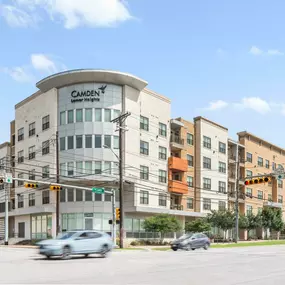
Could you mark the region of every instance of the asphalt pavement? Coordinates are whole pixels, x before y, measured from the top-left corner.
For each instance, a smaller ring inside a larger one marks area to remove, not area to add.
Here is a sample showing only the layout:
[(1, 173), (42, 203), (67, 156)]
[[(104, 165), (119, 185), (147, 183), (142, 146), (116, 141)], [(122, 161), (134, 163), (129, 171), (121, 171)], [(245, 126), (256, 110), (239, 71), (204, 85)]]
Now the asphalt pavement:
[(107, 258), (95, 257), (84, 258), (78, 257), (68, 260), (47, 260), (37, 254), (37, 250), (31, 249), (9, 248), (0, 247), (0, 284), (85, 284), (160, 285), (191, 285), (235, 285), (239, 284), (254, 285), (267, 285), (283, 283), (285, 279), (285, 246), (263, 246), (259, 247), (252, 247), (225, 249), (216, 249), (174, 252), (170, 251), (163, 252), (157, 251), (120, 251), (114, 252)]

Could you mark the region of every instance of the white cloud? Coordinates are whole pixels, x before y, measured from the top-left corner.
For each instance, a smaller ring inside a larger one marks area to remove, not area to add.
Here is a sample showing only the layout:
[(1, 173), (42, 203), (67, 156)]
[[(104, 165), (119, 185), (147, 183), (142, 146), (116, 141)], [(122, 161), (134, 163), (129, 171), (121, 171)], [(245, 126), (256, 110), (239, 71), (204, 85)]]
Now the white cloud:
[(241, 104), (240, 102), (241, 107), (247, 109), (251, 109), (261, 114), (265, 114), (271, 111), (271, 108), (268, 102), (258, 97), (245, 97), (244, 99), (243, 97)]
[(256, 46), (252, 46), (249, 52), (252, 54), (257, 56), (258, 55), (264, 54), (263, 53), (263, 51), (257, 47)]
[(13, 79), (18, 82), (24, 83), (28, 82), (32, 82), (34, 81), (34, 77), (29, 70), (29, 68), (27, 67), (19, 67), (9, 68), (5, 67), (0, 70), (1, 71), (7, 74)]
[(270, 55), (276, 55), (279, 56), (277, 55), (282, 56), (284, 55), (284, 53), (279, 51), (280, 50), (268, 50), (267, 54), (268, 53)]
[(209, 107), (205, 108), (206, 110), (213, 111), (222, 109), (228, 106), (228, 103), (222, 100), (216, 100), (218, 101), (211, 102), (209, 103)]
[[(36, 19), (42, 11), (49, 17), (51, 21), (56, 21), (63, 22), (64, 27), (67, 29), (73, 29), (81, 26), (96, 27), (111, 27), (118, 23), (133, 19), (128, 9), (127, 2), (123, 0), (49, 0), (14, 0), (14, 6), (10, 6), (26, 15), (30, 15), (31, 19)], [(15, 12), (15, 10), (11, 13), (16, 20), (20, 14)], [(6, 17), (7, 24), (10, 24)]]
[(31, 57), (31, 63), (34, 69), (45, 72), (50, 73), (54, 73), (58, 72), (55, 62), (54, 62), (47, 56), (43, 54), (32, 54)]

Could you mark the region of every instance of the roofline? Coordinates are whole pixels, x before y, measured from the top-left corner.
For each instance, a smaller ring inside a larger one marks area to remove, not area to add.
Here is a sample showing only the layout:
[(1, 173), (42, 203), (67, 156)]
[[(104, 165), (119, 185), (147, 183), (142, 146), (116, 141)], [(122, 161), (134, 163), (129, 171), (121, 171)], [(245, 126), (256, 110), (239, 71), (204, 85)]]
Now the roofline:
[(179, 121), (182, 120), (186, 122), (194, 125), (194, 122), (192, 121), (188, 121), (190, 120), (185, 119), (182, 117), (176, 117), (178, 118), (174, 118), (174, 119)]
[(237, 141), (233, 139), (229, 138), (228, 137), (228, 142), (230, 142), (239, 146), (245, 148), (245, 146)]
[(26, 98), (15, 105), (15, 109), (16, 109), (22, 106), (30, 101), (34, 99), (43, 93), (39, 90), (37, 91), (31, 95)]
[(201, 116), (196, 117), (194, 119), (194, 123), (199, 120), (203, 120), (214, 125), (227, 131), (228, 131), (228, 128), (227, 128), (216, 123), (208, 119)]
[(171, 103), (171, 100), (167, 97), (160, 94), (154, 91), (147, 88), (144, 88), (142, 91), (149, 94), (154, 96), (162, 100), (168, 102), (166, 103)]
[(1, 149), (7, 146), (10, 146), (12, 144), (9, 142), (5, 142), (1, 144), (0, 145), (0, 149)]
[(239, 137), (242, 136), (248, 135), (254, 137), (254, 138), (263, 142), (267, 144), (272, 147), (276, 148), (277, 150), (285, 152), (285, 149), (282, 148), (269, 142), (268, 141), (261, 138), (251, 133), (246, 131), (241, 131), (243, 132), (238, 132), (237, 134)]

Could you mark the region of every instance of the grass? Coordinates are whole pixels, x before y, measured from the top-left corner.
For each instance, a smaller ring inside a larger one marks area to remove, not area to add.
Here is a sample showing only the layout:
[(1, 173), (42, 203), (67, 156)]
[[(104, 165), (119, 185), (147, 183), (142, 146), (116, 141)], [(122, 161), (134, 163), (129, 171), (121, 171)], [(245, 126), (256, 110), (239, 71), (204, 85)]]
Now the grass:
[(236, 244), (235, 243), (229, 244), (212, 244), (211, 247), (214, 248), (228, 248), (243, 247), (260, 246), (280, 245), (285, 245), (285, 240), (273, 240), (271, 241), (250, 242), (240, 242)]
[(119, 248), (113, 249), (116, 251), (123, 251), (128, 250), (132, 251), (141, 250), (146, 250), (142, 248), (128, 247), (130, 248), (121, 248), (123, 249)]

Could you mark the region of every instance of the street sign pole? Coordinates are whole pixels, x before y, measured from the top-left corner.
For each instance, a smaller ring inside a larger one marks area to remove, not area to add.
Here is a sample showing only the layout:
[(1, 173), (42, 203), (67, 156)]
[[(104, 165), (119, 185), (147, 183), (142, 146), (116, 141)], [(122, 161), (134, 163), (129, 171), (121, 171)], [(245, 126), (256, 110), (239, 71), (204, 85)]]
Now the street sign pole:
[(115, 247), (116, 245), (116, 204), (115, 189), (113, 189), (112, 200), (112, 213), (113, 217), (112, 218), (112, 233), (113, 243)]

